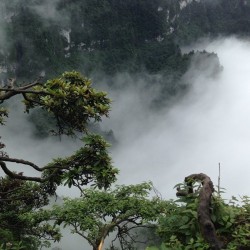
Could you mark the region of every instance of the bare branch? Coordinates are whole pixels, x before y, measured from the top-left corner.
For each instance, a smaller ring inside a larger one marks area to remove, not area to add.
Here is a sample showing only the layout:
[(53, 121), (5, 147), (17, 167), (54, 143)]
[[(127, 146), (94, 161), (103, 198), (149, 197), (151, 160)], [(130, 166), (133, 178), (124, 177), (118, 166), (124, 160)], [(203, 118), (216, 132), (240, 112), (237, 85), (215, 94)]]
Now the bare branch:
[[(30, 166), (34, 169), (40, 172), (41, 172), (48, 169), (58, 169), (59, 167), (55, 166), (51, 166), (39, 167), (35, 164), (32, 162), (20, 159), (5, 157), (0, 157), (0, 161), (7, 162), (12, 162), (16, 163)], [(68, 169), (67, 167), (63, 167), (61, 166), (60, 165), (60, 169)]]
[(5, 162), (1, 161), (0, 160), (0, 165), (3, 170), (5, 174), (12, 178), (23, 180), (39, 182), (41, 183), (47, 181), (48, 179), (49, 178), (43, 179), (39, 177), (30, 177), (17, 174), (9, 170), (6, 165)]
[[(0, 158), (0, 165), (3, 170), (5, 174), (14, 179), (24, 180), (28, 181), (32, 181), (42, 183), (44, 183), (48, 181), (58, 174), (57, 170), (55, 173), (54, 173), (45, 178), (37, 177), (32, 177), (21, 175), (12, 171), (8, 169), (5, 162)], [(38, 171), (41, 172), (44, 170), (49, 169), (67, 169), (67, 167), (63, 168), (64, 167), (60, 167), (46, 166), (42, 168), (40, 168), (34, 164), (30, 162), (22, 160), (16, 159), (7, 158), (3, 157), (10, 162), (22, 163), (22, 164), (31, 166)]]
[(6, 100), (9, 99), (14, 96), (18, 94), (26, 93), (39, 94), (48, 94), (47, 92), (41, 91), (37, 91), (29, 90), (30, 88), (35, 86), (41, 84), (40, 81), (42, 78), (40, 77), (32, 83), (24, 85), (24, 86), (14, 88), (13, 85), (11, 89), (10, 87), (4, 88), (0, 88), (0, 91), (2, 91), (2, 93), (0, 93), (0, 103), (2, 103)]
[(40, 81), (41, 79), (42, 81), (43, 77), (38, 77), (34, 82), (27, 84), (19, 88), (20, 89), (24, 90), (27, 89), (28, 89), (37, 85), (41, 84)]
[(36, 170), (40, 172), (44, 170), (44, 169), (39, 167), (35, 164), (29, 161), (24, 160), (20, 159), (5, 157), (0, 157), (0, 161), (8, 162), (12, 162), (20, 164), (28, 165), (35, 169)]

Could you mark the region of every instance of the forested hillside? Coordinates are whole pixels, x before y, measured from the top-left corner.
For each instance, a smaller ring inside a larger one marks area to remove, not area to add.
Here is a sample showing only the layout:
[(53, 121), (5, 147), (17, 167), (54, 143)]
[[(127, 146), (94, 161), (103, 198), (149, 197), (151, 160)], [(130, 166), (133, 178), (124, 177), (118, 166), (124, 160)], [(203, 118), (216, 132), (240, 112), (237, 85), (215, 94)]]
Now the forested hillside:
[[(0, 126), (10, 127), (11, 140), (17, 140), (14, 153), (8, 150), (3, 133), (0, 134), (0, 250), (39, 249), (51, 249), (50, 242), (60, 242), (64, 236), (62, 228), (68, 228), (71, 234), (77, 234), (88, 249), (99, 250), (187, 250), (220, 249), (239, 250), (250, 249), (250, 199), (246, 196), (224, 200), (219, 176), (218, 185), (205, 174), (190, 173), (186, 178), (182, 174), (183, 169), (177, 169), (184, 182), (176, 185), (177, 200), (165, 200), (151, 182), (146, 180), (139, 184), (116, 185), (121, 169), (113, 164), (110, 154), (110, 145), (106, 140), (113, 143), (115, 150), (122, 142), (116, 139), (116, 131), (104, 130), (99, 123), (110, 115), (111, 106), (117, 105), (102, 88), (121, 92), (117, 99), (127, 98), (124, 106), (130, 102), (125, 113), (118, 110), (124, 118), (117, 126), (124, 134), (120, 137), (129, 141), (133, 135), (138, 142), (129, 144), (136, 155), (135, 159), (145, 158), (152, 141), (168, 140), (163, 130), (163, 123), (157, 124), (157, 118), (167, 119), (168, 115), (185, 125), (174, 128), (175, 122), (171, 123), (168, 128), (173, 134), (167, 147), (168, 156), (172, 154), (171, 163), (175, 167), (175, 158), (184, 157), (188, 164), (191, 153), (182, 155), (173, 149), (176, 145), (189, 148), (196, 139), (191, 130), (199, 123), (207, 124), (206, 115), (210, 117), (210, 105), (214, 101), (215, 94), (204, 95), (204, 102), (196, 103), (196, 97), (207, 91), (192, 85), (192, 80), (201, 85), (217, 84), (223, 67), (216, 53), (212, 52), (191, 50), (193, 44), (200, 40), (210, 41), (219, 37), (234, 36), (247, 39), (250, 34), (250, 0), (44, 0), (2, 0), (0, 6)], [(19, 158), (18, 150), (29, 148), (32, 152), (26, 152), (30, 158), (39, 141), (48, 141), (49, 148), (44, 147), (38, 152), (48, 163)], [(211, 116), (216, 122), (201, 129), (201, 147), (205, 148), (206, 133), (216, 134), (217, 121), (224, 120), (217, 114)], [(55, 146), (53, 136), (61, 143), (65, 143), (66, 156), (62, 155), (57, 158), (47, 159), (46, 150), (53, 151)], [(188, 112), (192, 123), (180, 120), (181, 110), (189, 101), (195, 106), (194, 112)], [(57, 197), (57, 191), (62, 187), (80, 195), (76, 198)], [(158, 133), (152, 133), (148, 140), (141, 140), (142, 131), (155, 126)], [(23, 119), (19, 119), (21, 101), (29, 118), (24, 118), (24, 123), (29, 122), (28, 127), (22, 126)], [(133, 123), (130, 112), (143, 123), (130, 130), (126, 128)], [(151, 177), (163, 175), (149, 160)], [(147, 166), (132, 170), (127, 166), (126, 174), (131, 176), (140, 171), (146, 171)], [(159, 142), (151, 156), (159, 165), (161, 161), (155, 153), (163, 148)], [(78, 148), (73, 154), (66, 144), (72, 139)], [(184, 130), (190, 130), (190, 137), (182, 138)], [(171, 112), (167, 113), (176, 102), (181, 104)], [(193, 96), (187, 94), (193, 86), (196, 92)], [(175, 136), (181, 136), (181, 144), (176, 144)], [(196, 112), (203, 117), (203, 122), (195, 116)], [(231, 113), (222, 105), (222, 113)], [(25, 139), (36, 142), (28, 146)], [(223, 130), (231, 125), (224, 123)], [(51, 201), (59, 203), (52, 207)], [(140, 154), (139, 147), (146, 151)], [(169, 181), (166, 174), (164, 184)], [(132, 99), (126, 97), (135, 93)], [(76, 246), (72, 240), (72, 250)], [(198, 154), (201, 148), (195, 147)], [(246, 141), (249, 137), (241, 135)], [(212, 151), (206, 148), (206, 154)], [(240, 126), (235, 122), (238, 131)]]
[(225, 34), (247, 35), (250, 31), (249, 25), (250, 19), (249, 15), (250, 7), (249, 1), (231, 0), (221, 0), (211, 1), (207, 0), (187, 1), (183, 0), (175, 1), (170, 0), (120, 1), (107, 0), (101, 1), (96, 0), (72, 1), (63, 0), (51, 1), (38, 1), (34, 0), (20, 1), (2, 1), (1, 6), (1, 60), (3, 80), (6, 72), (10, 76), (15, 76), (19, 78), (33, 77), (45, 73), (50, 78), (66, 70), (81, 70), (88, 74), (101, 71), (106, 74), (113, 74), (123, 71), (136, 72), (145, 71), (151, 74), (159, 73), (181, 75), (186, 71), (189, 56), (181, 54), (180, 45), (185, 45), (202, 37), (213, 37)]

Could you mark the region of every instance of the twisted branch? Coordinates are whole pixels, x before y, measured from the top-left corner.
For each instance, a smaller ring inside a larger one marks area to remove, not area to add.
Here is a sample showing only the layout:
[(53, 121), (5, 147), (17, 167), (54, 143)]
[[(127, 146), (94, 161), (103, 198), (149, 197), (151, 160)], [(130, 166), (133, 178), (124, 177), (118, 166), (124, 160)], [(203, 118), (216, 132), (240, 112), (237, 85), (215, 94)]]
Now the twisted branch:
[(24, 85), (25, 86), (17, 87), (11, 86), (3, 88), (0, 88), (0, 103), (2, 103), (6, 100), (9, 99), (14, 96), (18, 94), (25, 93), (46, 94), (40, 92), (29, 90), (29, 88), (40, 84), (41, 77), (40, 77), (37, 79), (32, 83)]
[(201, 232), (203, 236), (213, 250), (218, 250), (222, 249), (223, 245), (223, 244), (218, 238), (216, 234), (215, 227), (211, 219), (210, 212), (211, 200), (212, 194), (214, 190), (213, 184), (211, 180), (206, 174), (201, 173), (199, 174), (194, 174), (190, 175), (185, 178), (185, 183), (187, 184), (188, 190), (183, 192), (182, 190), (178, 190), (177, 195), (178, 196), (182, 196), (187, 195), (191, 193), (193, 193), (193, 184), (198, 181), (202, 182), (202, 186), (199, 193), (199, 203), (197, 211), (198, 215), (198, 220)]

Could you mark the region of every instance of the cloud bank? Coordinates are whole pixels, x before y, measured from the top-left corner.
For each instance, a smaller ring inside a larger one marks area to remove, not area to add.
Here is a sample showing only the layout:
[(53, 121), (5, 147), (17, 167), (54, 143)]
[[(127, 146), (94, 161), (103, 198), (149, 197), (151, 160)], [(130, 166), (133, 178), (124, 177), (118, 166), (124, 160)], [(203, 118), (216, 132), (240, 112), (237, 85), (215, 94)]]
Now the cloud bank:
[[(161, 113), (149, 112), (148, 107), (142, 99), (143, 90), (134, 89), (130, 91), (121, 93), (117, 92), (113, 93), (114, 102), (111, 117), (108, 124), (114, 131), (121, 144), (113, 152), (114, 163), (121, 169), (119, 182), (129, 184), (148, 180), (152, 180), (157, 188), (165, 198), (175, 198), (174, 184), (184, 181), (184, 177), (190, 174), (203, 172), (210, 176), (216, 186), (218, 175), (218, 164), (221, 163), (221, 186), (227, 190), (227, 196), (250, 194), (248, 187), (248, 181), (250, 174), (250, 157), (249, 153), (250, 141), (250, 42), (232, 37), (193, 45), (193, 49), (205, 50), (217, 53), (224, 70), (216, 77), (212, 77), (208, 74), (201, 74), (191, 67), (187, 75), (189, 82), (191, 75), (192, 85), (188, 96), (170, 108), (166, 108)], [(212, 65), (205, 65), (209, 71)]]

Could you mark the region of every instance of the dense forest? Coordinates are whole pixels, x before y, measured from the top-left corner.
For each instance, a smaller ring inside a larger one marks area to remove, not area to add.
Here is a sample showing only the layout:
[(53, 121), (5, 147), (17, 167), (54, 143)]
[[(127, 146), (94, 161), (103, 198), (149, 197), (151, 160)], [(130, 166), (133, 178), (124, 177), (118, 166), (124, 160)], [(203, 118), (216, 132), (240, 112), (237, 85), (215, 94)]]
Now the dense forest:
[(169, 75), (173, 74), (178, 76), (184, 73), (191, 55), (181, 55), (180, 46), (194, 41), (204, 36), (215, 37), (220, 35), (235, 34), (242, 36), (249, 35), (249, 1), (232, 0), (228, 1), (177, 1), (165, 0), (143, 1), (87, 1), (46, 1), (42, 3), (34, 0), (24, 1), (1, 2), (1, 21), (2, 32), (1, 41), (1, 51), (2, 79), (5, 73), (9, 75), (14, 75), (19, 78), (36, 77), (40, 74), (45, 74), (48, 78), (53, 77), (66, 70), (80, 70), (89, 75), (94, 72), (101, 72), (112, 75), (120, 71), (128, 71), (132, 73), (143, 71), (153, 74), (159, 72)]
[[(186, 77), (191, 66), (202, 75), (205, 71), (211, 78), (219, 75), (223, 68), (216, 53), (191, 50), (185, 54), (181, 49), (203, 39), (213, 39), (223, 36), (234, 36), (245, 38), (250, 36), (250, 0), (57, 0), (53, 1), (23, 0), (4, 1), (0, 2), (0, 126), (8, 126), (9, 106), (10, 102), (22, 102), (29, 117), (26, 121), (34, 126), (34, 137), (42, 139), (46, 137), (57, 136), (63, 141), (66, 136), (81, 138), (82, 146), (70, 156), (53, 159), (46, 166), (39, 166), (27, 159), (20, 159), (8, 154), (4, 141), (0, 141), (0, 165), (2, 170), (0, 180), (0, 249), (50, 249), (50, 242), (59, 242), (63, 236), (60, 231), (62, 227), (70, 228), (72, 234), (77, 234), (94, 250), (108, 249), (113, 250), (148, 249), (146, 250), (226, 249), (237, 250), (250, 249), (250, 199), (244, 196), (240, 199), (234, 197), (227, 203), (223, 198), (223, 189), (218, 185), (217, 189), (208, 175), (190, 173), (183, 182), (176, 185), (178, 200), (164, 200), (150, 181), (132, 185), (115, 185), (119, 174), (119, 168), (114, 167), (109, 152), (110, 145), (107, 141), (113, 143), (113, 148), (118, 142), (113, 131), (102, 131), (98, 124), (104, 117), (108, 117), (113, 103), (106, 92), (98, 90), (103, 81), (112, 89), (123, 88), (116, 81), (118, 75), (122, 73), (129, 75), (132, 81), (126, 82), (127, 86), (134, 84), (135, 79), (143, 79), (145, 92), (153, 85), (159, 89), (149, 105), (152, 110), (159, 110), (163, 106), (170, 105), (170, 100), (177, 102), (189, 92), (191, 78)], [(57, 189), (60, 185), (77, 189), (80, 194), (78, 198), (57, 198)], [(38, 174), (28, 175), (24, 172), (12, 172), (11, 164), (23, 165), (23, 167), (32, 169)], [(213, 66), (209, 70), (204, 69), (205, 61)], [(58, 203), (51, 207), (50, 202), (57, 199)]]

